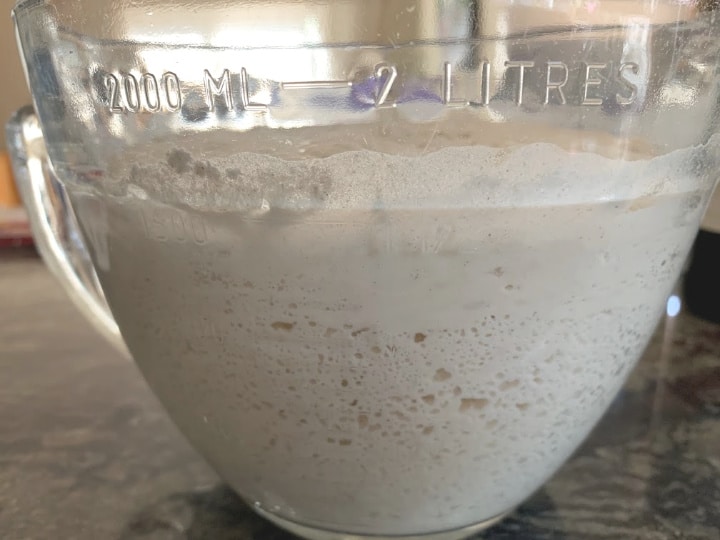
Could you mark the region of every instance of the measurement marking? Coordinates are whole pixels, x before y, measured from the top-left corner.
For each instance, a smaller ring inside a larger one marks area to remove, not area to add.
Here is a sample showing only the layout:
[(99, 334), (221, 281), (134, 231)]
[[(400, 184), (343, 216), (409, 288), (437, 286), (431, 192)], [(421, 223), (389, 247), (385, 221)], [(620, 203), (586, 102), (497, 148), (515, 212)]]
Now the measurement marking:
[(220, 79), (215, 79), (207, 68), (204, 72), (204, 76), (205, 98), (210, 112), (215, 112), (215, 97), (223, 97), (225, 106), (229, 111), (234, 108), (230, 71), (225, 69)]
[(482, 87), (483, 93), (482, 100), (482, 104), (487, 106), (490, 102), (490, 61), (483, 61), (482, 66), (482, 79), (483, 83)]
[(444, 62), (444, 68), (442, 84), (443, 103), (450, 107), (464, 107), (468, 105), (468, 101), (460, 99), (452, 99), (453, 91), (452, 80), (453, 68), (450, 62)]
[(159, 112), (161, 109), (160, 94), (157, 79), (152, 73), (144, 73), (141, 78), (145, 101), (148, 112)]
[(246, 68), (241, 68), (241, 102), (244, 110), (259, 112), (266, 112), (268, 109), (267, 105), (251, 103), (249, 93), (249, 77)]
[(601, 106), (603, 103), (603, 99), (599, 97), (589, 97), (589, 90), (593, 87), (598, 87), (602, 85), (603, 79), (599, 77), (598, 71), (608, 67), (608, 63), (585, 63), (585, 75), (583, 87), (582, 105)]
[(141, 110), (140, 91), (138, 82), (134, 75), (130, 74), (125, 74), (123, 78), (126, 102), (126, 107), (130, 112), (135, 113), (139, 112)]
[[(564, 62), (547, 61), (546, 89), (544, 105), (548, 105), (550, 102), (550, 94), (551, 90), (556, 90), (561, 104), (565, 105), (567, 102), (563, 89), (569, 81), (569, 68)], [(552, 79), (553, 70), (560, 70), (562, 73), (561, 80), (553, 82)]]
[(632, 104), (636, 99), (638, 95), (638, 87), (629, 81), (624, 76), (624, 72), (629, 68), (633, 74), (637, 76), (640, 70), (640, 66), (634, 62), (630, 62), (621, 64), (619, 71), (620, 78), (621, 80), (631, 92), (631, 96), (626, 98), (616, 93), (617, 102), (621, 105), (624, 106)]
[(109, 95), (110, 113), (123, 113), (125, 109), (120, 105), (120, 85), (116, 76), (112, 74), (108, 74), (105, 78), (105, 84)]
[(159, 82), (157, 75), (150, 73), (140, 73), (139, 78), (132, 74), (117, 75), (109, 73), (105, 75), (104, 83), (108, 94), (108, 104), (110, 113), (139, 113), (143, 112), (158, 113), (164, 109), (171, 112), (179, 110), (182, 104), (181, 86), (177, 75), (171, 72), (167, 72), (162, 74)]
[(295, 89), (336, 89), (349, 88), (353, 86), (353, 81), (341, 81), (337, 80), (335, 81), (308, 81), (286, 82), (281, 82), (281, 88), (290, 90)]
[(397, 103), (385, 104), (388, 98), (391, 90), (398, 77), (398, 71), (396, 66), (384, 63), (380, 63), (376, 68), (375, 75), (378, 80), (382, 80), (383, 76), (387, 76), (379, 91), (375, 104), (376, 108), (395, 108)]
[(165, 72), (162, 77), (162, 82), (165, 89), (165, 95), (168, 109), (173, 112), (180, 110), (182, 105), (182, 95), (180, 83), (178, 76), (172, 72)]
[(505, 68), (518, 68), (518, 80), (517, 99), (516, 104), (520, 107), (523, 103), (523, 96), (525, 77), (525, 72), (526, 68), (533, 68), (536, 64), (532, 61), (505, 61)]

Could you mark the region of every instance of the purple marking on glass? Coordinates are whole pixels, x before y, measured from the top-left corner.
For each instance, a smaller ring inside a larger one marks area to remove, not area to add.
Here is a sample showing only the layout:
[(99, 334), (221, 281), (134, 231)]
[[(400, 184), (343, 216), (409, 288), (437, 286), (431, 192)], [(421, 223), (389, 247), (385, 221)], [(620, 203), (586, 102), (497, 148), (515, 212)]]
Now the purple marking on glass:
[[(364, 80), (353, 85), (351, 96), (353, 103), (353, 108), (358, 109), (365, 109), (374, 107), (378, 96), (382, 88), (386, 81), (386, 77), (379, 79), (375, 77), (371, 77)], [(442, 103), (442, 97), (436, 93), (428, 89), (426, 85), (417, 81), (406, 81), (402, 86), (402, 93), (394, 103), (400, 104), (417, 101), (436, 103)]]
[(405, 85), (406, 90), (397, 102), (398, 103), (403, 103), (415, 101), (420, 101), (432, 103), (443, 103), (442, 97), (428, 88), (425, 84), (417, 83), (415, 84)]
[(376, 97), (380, 91), (382, 82), (373, 76), (353, 85), (350, 98), (353, 104), (353, 108), (362, 110), (371, 108), (375, 106)]

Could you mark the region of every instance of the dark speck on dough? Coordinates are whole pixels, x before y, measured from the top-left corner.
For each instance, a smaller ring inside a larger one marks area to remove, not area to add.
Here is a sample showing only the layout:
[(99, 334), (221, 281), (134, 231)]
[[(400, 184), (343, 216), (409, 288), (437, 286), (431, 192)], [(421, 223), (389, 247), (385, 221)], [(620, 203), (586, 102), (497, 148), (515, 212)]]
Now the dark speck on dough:
[(141, 178), (141, 172), (140, 168), (136, 165), (131, 166), (130, 175), (130, 182), (133, 183), (138, 183)]
[(192, 156), (188, 152), (179, 149), (175, 149), (168, 154), (167, 162), (171, 169), (180, 174), (188, 172), (190, 169), (190, 165), (192, 162)]
[(194, 169), (194, 173), (198, 176), (202, 178), (207, 178), (213, 181), (220, 181), (221, 177), (221, 171), (207, 162), (196, 162)]

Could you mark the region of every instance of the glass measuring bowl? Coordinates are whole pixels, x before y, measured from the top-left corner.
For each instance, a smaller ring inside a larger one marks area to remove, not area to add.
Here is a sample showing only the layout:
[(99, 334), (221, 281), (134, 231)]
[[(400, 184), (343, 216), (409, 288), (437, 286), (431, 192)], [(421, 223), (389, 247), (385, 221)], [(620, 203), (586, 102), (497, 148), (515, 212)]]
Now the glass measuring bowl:
[(264, 516), (306, 538), (463, 538), (497, 521), (544, 483), (570, 455), (605, 411), (645, 346), (680, 270), (717, 177), (717, 31), (714, 4), (686, 2), (405, 1), (136, 1), (20, 1), (13, 12), (35, 104), (10, 122), (9, 134), (18, 177), (44, 257), (93, 322), (121, 348), (126, 346), (175, 423), (229, 484)]

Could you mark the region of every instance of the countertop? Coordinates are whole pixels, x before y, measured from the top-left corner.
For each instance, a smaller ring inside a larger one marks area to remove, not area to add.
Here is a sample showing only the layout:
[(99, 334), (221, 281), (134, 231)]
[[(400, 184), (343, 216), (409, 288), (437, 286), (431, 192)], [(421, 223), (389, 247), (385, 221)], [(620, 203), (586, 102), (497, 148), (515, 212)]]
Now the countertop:
[[(173, 427), (133, 365), (111, 350), (78, 313), (31, 250), (0, 252), (0, 540), (290, 540), (291, 536), (260, 520), (223, 484)], [(611, 540), (720, 539), (720, 328), (683, 313), (664, 320), (641, 362), (602, 422), (572, 460), (548, 484), (506, 521), (479, 537), (485, 539)]]

